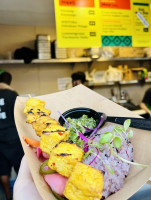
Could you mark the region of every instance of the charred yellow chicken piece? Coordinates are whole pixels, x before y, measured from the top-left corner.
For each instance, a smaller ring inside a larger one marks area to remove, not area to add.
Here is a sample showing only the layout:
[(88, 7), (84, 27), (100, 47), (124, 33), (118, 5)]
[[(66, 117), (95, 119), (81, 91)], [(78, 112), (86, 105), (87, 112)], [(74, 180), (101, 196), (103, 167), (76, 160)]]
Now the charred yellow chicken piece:
[(47, 109), (43, 107), (36, 107), (38, 108), (33, 108), (28, 111), (28, 113), (27, 117), (26, 122), (31, 124), (36, 121), (36, 120), (42, 116), (49, 116), (50, 114), (50, 110)]
[(66, 177), (69, 177), (64, 192), (65, 197), (71, 200), (76, 200), (74, 199), (83, 200), (100, 200), (102, 196), (102, 192), (104, 183), (104, 178), (102, 172), (88, 165), (78, 162), (82, 160), (84, 153), (84, 151), (74, 143), (72, 144), (65, 141), (69, 138), (70, 131), (60, 125), (57, 121), (53, 119), (49, 116), (51, 112), (48, 109), (44, 108), (45, 102), (39, 99), (34, 98), (30, 98), (26, 103), (26, 107), (24, 108), (24, 112), (27, 116), (26, 122), (32, 124), (38, 136), (41, 136), (40, 143), (40, 147), (42, 151), (50, 155), (49, 162), (48, 160), (48, 165), (51, 169), (56, 171), (60, 174)]
[(58, 124), (59, 126), (59, 122), (52, 118), (48, 116), (42, 116), (39, 118), (34, 122), (33, 121), (33, 125), (32, 123), (34, 129), (35, 129), (37, 135), (40, 136), (41, 136), (41, 135), (44, 130), (45, 129), (49, 126), (53, 124)]
[(26, 114), (27, 115), (29, 111), (33, 108), (40, 107), (44, 107), (45, 105), (45, 101), (43, 101), (39, 99), (33, 98), (29, 98), (26, 103), (26, 105), (24, 109), (24, 114)]
[(74, 168), (67, 182), (64, 192), (65, 197), (70, 200), (100, 200), (102, 196), (102, 192), (104, 184), (104, 176), (102, 172), (88, 165), (78, 162)]
[(72, 143), (73, 144), (66, 142), (61, 142), (53, 148), (50, 154), (50, 157), (48, 162), (48, 166), (52, 169), (56, 171), (60, 174), (66, 177), (69, 177), (72, 172), (74, 167), (77, 163), (77, 162), (82, 160), (84, 153), (84, 151), (79, 147), (76, 144)]
[(41, 133), (44, 134), (42, 133), (47, 134), (55, 132), (63, 132), (67, 131), (67, 129), (59, 124), (52, 124), (50, 123), (46, 129)]
[(68, 140), (70, 132), (70, 131), (60, 125), (57, 124), (53, 124), (51, 125), (45, 129), (42, 133), (40, 141), (40, 147), (42, 151), (48, 154), (50, 154), (50, 153), (55, 146), (62, 141), (64, 141)]

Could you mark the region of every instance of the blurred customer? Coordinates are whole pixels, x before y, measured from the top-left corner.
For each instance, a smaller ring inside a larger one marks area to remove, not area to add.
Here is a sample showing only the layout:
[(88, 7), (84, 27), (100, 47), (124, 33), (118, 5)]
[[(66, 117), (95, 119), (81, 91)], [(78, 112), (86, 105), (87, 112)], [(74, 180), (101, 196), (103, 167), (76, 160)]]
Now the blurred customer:
[(146, 111), (149, 115), (150, 117), (151, 115), (151, 88), (150, 88), (146, 91), (141, 103), (140, 102), (140, 107)]
[(0, 70), (0, 179), (6, 195), (6, 198), (9, 200), (11, 199), (10, 182), (10, 176), (12, 167), (14, 167), (16, 173), (18, 173), (19, 167), (20, 167), (20, 163), (24, 153), (22, 148), (16, 128), (14, 118), (14, 106), (16, 98), (18, 95), (10, 86), (12, 78), (11, 74), (2, 70)]
[(72, 85), (73, 87), (79, 85), (80, 84), (84, 84), (86, 81), (85, 73), (80, 71), (78, 72), (76, 72), (71, 75), (72, 81)]

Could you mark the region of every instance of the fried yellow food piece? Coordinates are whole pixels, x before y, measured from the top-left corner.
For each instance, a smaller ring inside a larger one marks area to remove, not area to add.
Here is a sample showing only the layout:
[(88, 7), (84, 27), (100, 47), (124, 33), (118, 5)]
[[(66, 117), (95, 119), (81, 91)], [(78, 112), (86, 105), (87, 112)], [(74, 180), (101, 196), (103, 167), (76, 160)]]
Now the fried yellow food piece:
[(36, 107), (38, 108), (33, 108), (29, 110), (27, 117), (26, 122), (31, 124), (36, 121), (36, 119), (40, 118), (42, 116), (49, 116), (50, 114), (50, 110), (47, 109), (43, 107)]
[(49, 135), (51, 133), (56, 132), (60, 132), (65, 133), (63, 132), (67, 131), (67, 129), (59, 124), (58, 122), (58, 124), (54, 124), (48, 123), (48, 124), (47, 128), (41, 133), (44, 134), (42, 133)]
[[(52, 124), (50, 127), (46, 128), (42, 133), (40, 141), (40, 147), (42, 151), (48, 154), (50, 154), (50, 153), (55, 146), (62, 141), (64, 141), (68, 140), (70, 132), (70, 131), (65, 129), (65, 128), (60, 125)], [(50, 129), (51, 126), (51, 130)]]
[(74, 167), (77, 163), (77, 162), (82, 160), (84, 152), (82, 149), (75, 144), (73, 142), (72, 144), (67, 142), (61, 142), (53, 148), (50, 154), (50, 157), (48, 162), (48, 166), (52, 169), (56, 171), (60, 174), (66, 177), (69, 177), (72, 172)]
[(102, 196), (102, 192), (104, 184), (104, 177), (102, 172), (88, 165), (78, 162), (74, 168), (67, 182), (64, 192), (65, 197), (70, 200), (100, 200)]
[(29, 98), (26, 103), (26, 105), (24, 109), (24, 114), (28, 114), (29, 111), (33, 108), (40, 107), (44, 107), (45, 105), (45, 101), (43, 101), (39, 99), (33, 98)]
[(33, 121), (33, 125), (32, 123), (34, 129), (35, 129), (37, 135), (40, 136), (41, 136), (41, 135), (44, 130), (45, 129), (52, 124), (58, 124), (59, 126), (59, 122), (54, 119), (49, 117), (50, 116), (42, 116), (39, 118), (34, 122)]

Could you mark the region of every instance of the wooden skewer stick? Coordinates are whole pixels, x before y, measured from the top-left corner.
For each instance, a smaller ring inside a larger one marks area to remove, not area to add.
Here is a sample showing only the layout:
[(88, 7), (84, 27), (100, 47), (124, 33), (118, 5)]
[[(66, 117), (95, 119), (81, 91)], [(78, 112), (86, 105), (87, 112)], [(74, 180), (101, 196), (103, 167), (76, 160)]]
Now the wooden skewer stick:
[(32, 98), (30, 94), (27, 95), (29, 96), (27, 97)]

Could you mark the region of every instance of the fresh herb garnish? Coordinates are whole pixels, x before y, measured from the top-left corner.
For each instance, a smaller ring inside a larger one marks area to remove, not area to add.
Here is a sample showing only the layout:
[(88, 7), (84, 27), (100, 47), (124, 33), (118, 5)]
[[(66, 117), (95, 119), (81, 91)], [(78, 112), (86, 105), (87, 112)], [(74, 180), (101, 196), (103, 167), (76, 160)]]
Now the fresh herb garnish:
[(76, 144), (82, 149), (84, 149), (84, 144), (85, 144), (84, 140), (83, 140), (78, 136), (77, 135), (75, 132), (70, 132), (69, 139), (69, 141), (71, 141)]
[(132, 138), (133, 136), (133, 131), (131, 129), (128, 133), (128, 138)]
[[(113, 134), (113, 131), (112, 133), (110, 132), (104, 132), (106, 133), (102, 134), (99, 141), (100, 145), (108, 144), (108, 145), (113, 142), (114, 147), (116, 148), (120, 148), (122, 146), (122, 142), (121, 138)], [(116, 129), (117, 131), (117, 128)], [(114, 132), (114, 129), (113, 130)]]
[[(141, 164), (133, 162), (130, 161), (123, 158), (116, 153), (113, 149), (114, 147), (117, 149), (121, 148), (122, 146), (122, 142), (126, 142), (127, 145), (129, 145), (129, 139), (133, 137), (133, 131), (131, 130), (128, 131), (129, 127), (130, 127), (131, 121), (130, 119), (125, 120), (124, 125), (123, 123), (123, 128), (120, 126), (114, 126), (112, 132), (106, 132), (102, 134), (100, 138), (99, 143), (93, 142), (93, 139), (91, 139), (91, 140), (87, 138), (79, 131), (78, 132), (77, 126), (81, 127), (79, 128), (83, 128), (86, 126), (79, 124), (78, 124), (75, 128), (73, 124), (71, 124), (66, 119), (64, 119), (68, 128), (70, 127), (70, 133), (69, 140), (70, 140), (75, 143), (80, 147), (85, 150), (86, 149), (83, 159), (87, 158), (90, 154), (96, 155), (90, 163), (91, 164), (96, 160), (94, 159), (99, 158), (102, 162), (105, 167), (106, 167), (111, 174), (114, 174), (114, 170), (112, 166), (109, 167), (103, 160), (99, 155), (99, 151), (105, 150), (104, 149), (104, 145), (106, 145), (107, 144), (111, 151), (112, 155), (116, 157), (124, 162), (135, 165), (143, 167), (147, 167), (148, 165)], [(90, 146), (95, 147), (93, 148), (97, 149), (97, 153), (92, 152), (95, 150), (92, 148), (85, 148)], [(59, 114), (62, 116), (60, 112)], [(127, 154), (127, 149), (126, 152)]]
[[(86, 128), (91, 129), (95, 128), (96, 126), (96, 122), (93, 117), (88, 117), (87, 115), (83, 115), (82, 117), (75, 119), (77, 118), (72, 118), (68, 117), (66, 120), (71, 126), (69, 128), (70, 131), (75, 132), (75, 129), (79, 132), (84, 134), (86, 130)], [(68, 128), (68, 124), (66, 122), (64, 126), (67, 128)]]
[(124, 125), (124, 129), (125, 131), (128, 130), (129, 126), (130, 128), (131, 121), (132, 120), (129, 119), (125, 120)]
[(110, 143), (113, 138), (114, 137), (112, 133), (108, 132), (106, 132), (102, 135), (101, 136), (99, 142), (102, 146), (103, 145), (107, 143)]
[(83, 159), (87, 158), (93, 151), (93, 149), (89, 149), (89, 151), (84, 154)]
[(113, 155), (124, 162), (134, 165), (144, 167), (148, 167), (148, 165), (137, 163), (129, 161), (123, 158), (117, 154), (115, 152), (112, 147), (111, 150), (111, 151)]
[(116, 149), (117, 147), (117, 149), (120, 148), (121, 148), (122, 144), (121, 138), (117, 136), (116, 136), (113, 141), (113, 143)]

